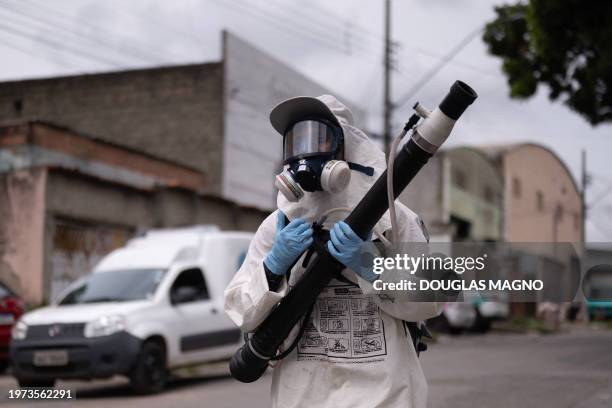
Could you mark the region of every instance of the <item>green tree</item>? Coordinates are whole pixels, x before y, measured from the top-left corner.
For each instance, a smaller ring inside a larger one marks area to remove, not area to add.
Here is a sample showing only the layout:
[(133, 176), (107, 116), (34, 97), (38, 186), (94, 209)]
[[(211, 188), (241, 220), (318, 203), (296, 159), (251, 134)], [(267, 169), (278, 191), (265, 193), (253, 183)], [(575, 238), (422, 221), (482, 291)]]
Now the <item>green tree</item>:
[(497, 19), (487, 24), (483, 37), (490, 53), (503, 59), (503, 70), (508, 80), (511, 97), (525, 99), (534, 95), (539, 85), (548, 85), (550, 100), (559, 100), (584, 117), (593, 125), (612, 120), (612, 0), (531, 0), (526, 3), (496, 7)]

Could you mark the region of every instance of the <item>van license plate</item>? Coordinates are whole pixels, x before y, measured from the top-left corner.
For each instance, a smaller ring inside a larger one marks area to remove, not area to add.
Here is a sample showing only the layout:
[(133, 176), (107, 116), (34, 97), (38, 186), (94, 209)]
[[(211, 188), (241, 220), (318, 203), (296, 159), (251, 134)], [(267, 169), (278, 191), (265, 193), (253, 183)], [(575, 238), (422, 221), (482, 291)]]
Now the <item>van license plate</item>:
[(68, 354), (67, 350), (47, 350), (43, 351), (34, 351), (33, 364), (36, 366), (60, 366), (68, 364)]

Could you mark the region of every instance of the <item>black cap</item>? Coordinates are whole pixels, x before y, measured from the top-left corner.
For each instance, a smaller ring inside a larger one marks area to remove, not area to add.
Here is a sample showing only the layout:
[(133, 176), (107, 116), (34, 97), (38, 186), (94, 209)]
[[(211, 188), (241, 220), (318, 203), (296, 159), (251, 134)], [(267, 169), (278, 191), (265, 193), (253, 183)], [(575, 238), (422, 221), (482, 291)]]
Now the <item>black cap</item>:
[(449, 92), (440, 104), (439, 108), (445, 115), (454, 120), (456, 120), (461, 116), (468, 106), (472, 104), (478, 95), (469, 85), (461, 81), (456, 81), (451, 87)]

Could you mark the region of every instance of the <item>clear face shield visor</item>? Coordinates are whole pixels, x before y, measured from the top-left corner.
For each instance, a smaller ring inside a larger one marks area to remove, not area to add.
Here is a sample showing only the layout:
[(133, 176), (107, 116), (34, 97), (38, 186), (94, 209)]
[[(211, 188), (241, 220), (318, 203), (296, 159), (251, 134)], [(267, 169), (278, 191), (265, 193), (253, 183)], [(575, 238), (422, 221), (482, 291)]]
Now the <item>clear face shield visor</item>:
[(295, 123), (286, 130), (284, 137), (284, 159), (285, 169), (276, 176), (275, 183), (281, 194), (290, 202), (297, 202), (304, 196), (304, 192), (324, 191), (330, 193), (339, 193), (347, 187), (351, 178), (351, 170), (355, 170), (372, 177), (375, 170), (371, 167), (344, 161), (344, 137), (342, 128), (338, 125), (324, 120), (304, 120)]
[(305, 120), (296, 123), (289, 128), (285, 133), (284, 140), (284, 163), (286, 164), (294, 159), (320, 155), (334, 155), (341, 154), (340, 144), (342, 136), (341, 131), (337, 126), (333, 126), (321, 121), (315, 120)]

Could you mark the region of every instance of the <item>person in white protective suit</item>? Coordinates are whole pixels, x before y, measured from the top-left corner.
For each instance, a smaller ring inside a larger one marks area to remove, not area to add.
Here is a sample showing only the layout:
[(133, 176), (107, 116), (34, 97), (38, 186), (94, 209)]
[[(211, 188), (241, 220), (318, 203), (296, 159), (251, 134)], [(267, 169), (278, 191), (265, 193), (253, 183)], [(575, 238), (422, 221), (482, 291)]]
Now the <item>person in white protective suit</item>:
[[(272, 125), (284, 138), (285, 171), (278, 176), (276, 182), (279, 192), (277, 200), (278, 209), (268, 216), (259, 227), (249, 248), (245, 261), (225, 291), (225, 310), (232, 320), (246, 332), (254, 331), (262, 322), (304, 272), (302, 252), (313, 242), (311, 224), (327, 214), (325, 225), (333, 236), (328, 244), (329, 252), (345, 265), (353, 265), (355, 243), (358, 238), (345, 223), (340, 223), (362, 198), (386, 167), (384, 154), (362, 131), (354, 127), (350, 110), (331, 95), (317, 97), (298, 97), (283, 102), (273, 109), (270, 118)], [(272, 406), (285, 408), (300, 407), (427, 407), (427, 384), (409, 334), (405, 330), (403, 321), (421, 321), (438, 315), (441, 311), (440, 304), (432, 302), (414, 302), (397, 292), (380, 293), (372, 289), (373, 279), (385, 280), (386, 271), (380, 277), (367, 272), (353, 272), (356, 267), (343, 270), (343, 279), (333, 279), (317, 299), (303, 335), (292, 352), (274, 365), (272, 384)], [(426, 242), (425, 233), (417, 216), (406, 207), (397, 203), (398, 235), (401, 242)], [(374, 238), (389, 232), (390, 220), (387, 212), (374, 228)], [(281, 349), (286, 350), (298, 335), (299, 324), (293, 330)]]

